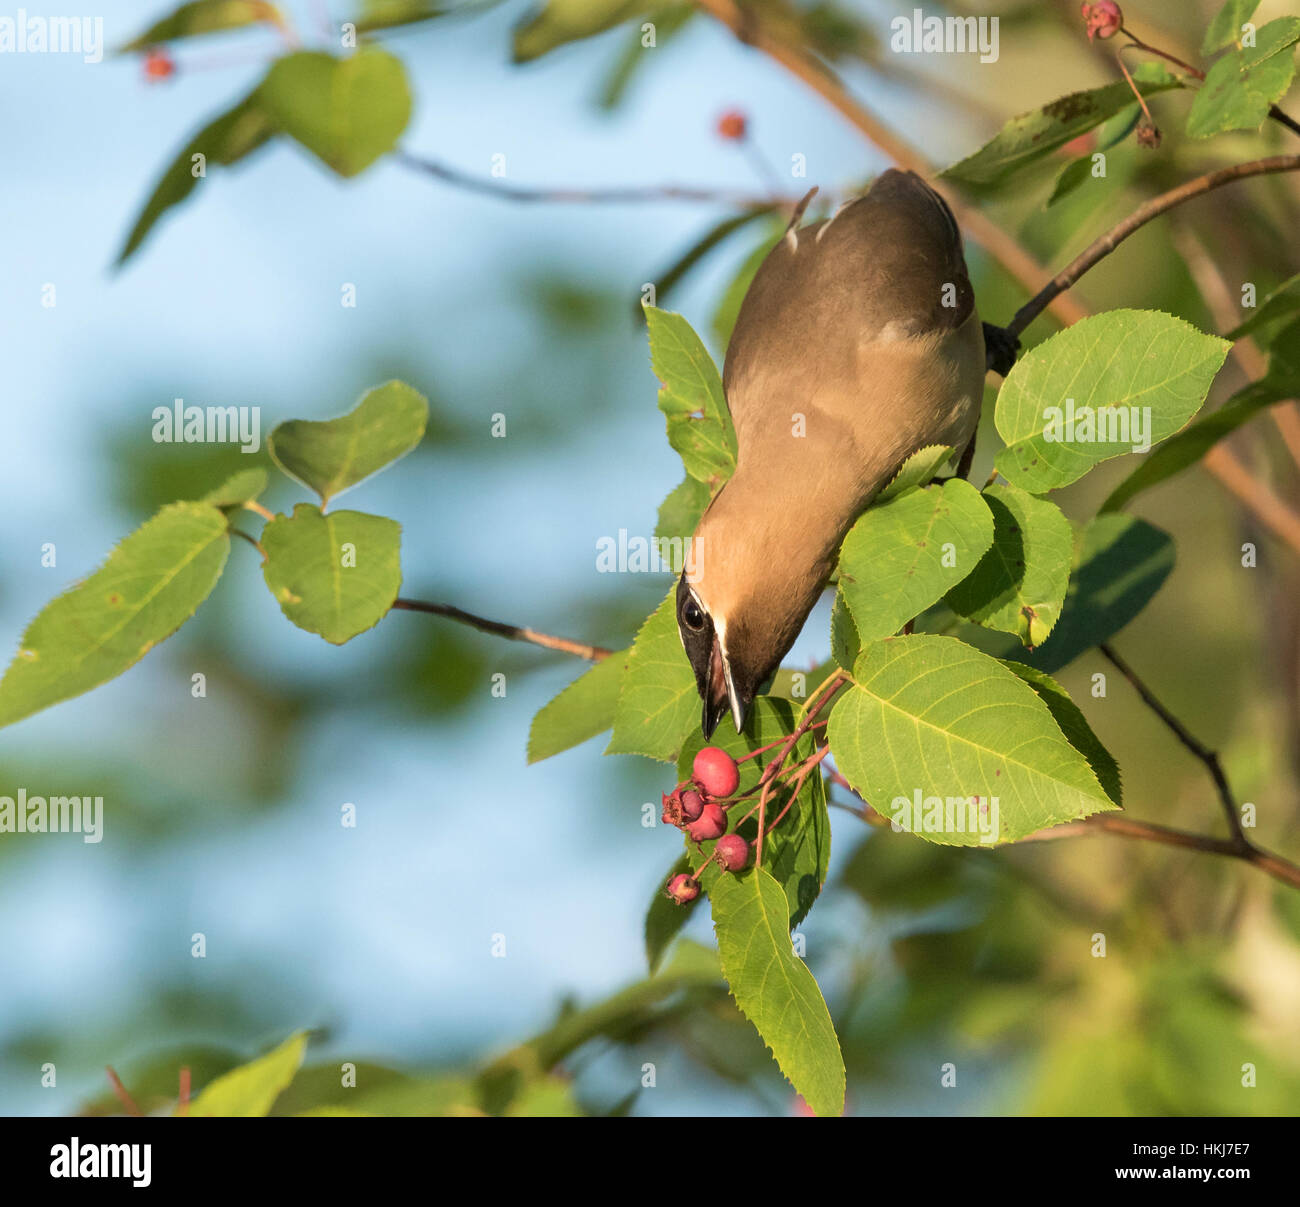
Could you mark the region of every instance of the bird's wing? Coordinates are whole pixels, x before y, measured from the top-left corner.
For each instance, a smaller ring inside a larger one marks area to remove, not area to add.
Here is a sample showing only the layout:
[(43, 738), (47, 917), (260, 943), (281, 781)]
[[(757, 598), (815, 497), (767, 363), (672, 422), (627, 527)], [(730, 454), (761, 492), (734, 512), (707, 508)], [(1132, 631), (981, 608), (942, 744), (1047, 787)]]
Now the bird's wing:
[(762, 264), (744, 300), (727, 353), (723, 382), (742, 438), (750, 410), (761, 420), (773, 394), (806, 395), (809, 379), (816, 379), (818, 394), (849, 394), (861, 387), (862, 349), (876, 342), (942, 335), (961, 328), (973, 314), (974, 302), (956, 222), (942, 198), (914, 173), (890, 170), (879, 176), (867, 194), (843, 206), (832, 219), (788, 232)]

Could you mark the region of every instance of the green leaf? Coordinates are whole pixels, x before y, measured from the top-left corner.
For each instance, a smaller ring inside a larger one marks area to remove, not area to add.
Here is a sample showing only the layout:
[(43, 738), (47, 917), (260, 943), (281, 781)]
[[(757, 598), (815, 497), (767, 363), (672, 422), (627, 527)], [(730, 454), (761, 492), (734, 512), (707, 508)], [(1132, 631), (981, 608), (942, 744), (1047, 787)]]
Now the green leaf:
[(1059, 616), (1067, 590), (1073, 551), (1073, 531), (1067, 518), (1053, 502), (1037, 498), (1013, 486), (994, 485), (982, 492), (994, 521), (993, 544), (969, 576), (946, 594), (946, 601), (955, 613), (986, 627), (1015, 634), (1029, 648), (1037, 647), (1048, 637)]
[(162, 214), (187, 198), (203, 175), (196, 174), (213, 165), (229, 166), (241, 160), (265, 144), (274, 132), (274, 127), (258, 102), (258, 94), (254, 93), (203, 127), (170, 163), (145, 204), (116, 260), (119, 267), (140, 247)]
[(230, 477), (218, 487), (202, 496), (199, 501), (220, 508), (240, 507), (245, 503), (254, 501), (266, 490), (268, 478), (266, 470), (260, 467), (250, 469), (238, 472)]
[(642, 626), (629, 654), (615, 710), (613, 732), (605, 754), (638, 754), (665, 762), (674, 761), (689, 730), (699, 723), (701, 707), (692, 670), (684, 652), (675, 620), (675, 586)]
[(1141, 114), (1140, 106), (1134, 103), (1103, 123), (1098, 132), (1095, 144), (1092, 150), (1067, 164), (1058, 174), (1051, 194), (1044, 204), (1045, 209), (1055, 205), (1092, 177), (1095, 155), (1109, 149), (1125, 139), (1137, 124)]
[[(616, 60), (600, 89), (598, 104), (604, 110), (613, 110), (622, 102), (637, 71), (651, 59), (642, 40), (644, 35), (639, 25), (630, 30)], [(692, 3), (675, 3), (648, 10), (645, 20), (655, 25), (655, 49), (661, 49), (681, 31), (696, 11)]]
[[(444, 5), (432, 0), (364, 0), (361, 13), (354, 21), (357, 33), (364, 34), (392, 29), (433, 19), (457, 12), (458, 5)], [(485, 3), (473, 3), (472, 11), (481, 12), (496, 5), (493, 1)]]
[(712, 492), (707, 485), (688, 475), (665, 499), (659, 508), (655, 532), (656, 539), (685, 539), (692, 536), (712, 497)]
[(645, 306), (653, 371), (661, 383), (657, 404), (666, 417), (668, 441), (681, 456), (688, 475), (712, 487), (728, 479), (736, 466), (736, 437), (719, 374), (703, 343), (683, 316)]
[(1115, 512), (1141, 493), (1199, 462), (1212, 447), (1265, 409), (1300, 393), (1300, 383), (1266, 378), (1241, 390), (1217, 410), (1206, 415), (1147, 455), (1135, 470), (1114, 489), (1102, 504), (1101, 512)]
[[(1275, 53), (1264, 59), (1248, 59), (1249, 51), (1233, 50), (1212, 65), (1195, 97), (1187, 118), (1186, 133), (1193, 138), (1207, 138), (1217, 134), (1237, 130), (1258, 130), (1267, 117), (1271, 106), (1288, 93), (1295, 76), (1295, 61), (1293, 52)], [(1290, 37), (1288, 46), (1297, 39)]]
[(27, 627), (16, 657), (0, 682), (0, 726), (11, 724), (53, 704), (81, 694), (125, 672), (184, 623), (210, 593), (223, 569), (230, 546), (226, 520), (220, 511), (202, 502), (169, 504), (116, 547), (98, 571), (49, 603)]
[(273, 460), (284, 472), (316, 492), (325, 503), (414, 450), (423, 437), (428, 416), (428, 405), (425, 397), (401, 381), (392, 381), (368, 391), (350, 413), (329, 421), (292, 420), (278, 425), (268, 439), (268, 450)]
[(1249, 69), (1293, 46), (1300, 38), (1300, 17), (1290, 16), (1279, 18), (1267, 23), (1256, 31), (1254, 46), (1241, 46), (1243, 68)]
[[(780, 884), (787, 899), (790, 929), (802, 923), (820, 894), (828, 874), (831, 837), (824, 779), (815, 772), (805, 780), (798, 798), (766, 841), (763, 868)], [(792, 733), (795, 727), (795, 711), (790, 701), (769, 695), (755, 700), (744, 734), (737, 735), (732, 727), (721, 726), (709, 743), (727, 751), (736, 759)], [(779, 752), (779, 748), (740, 764), (741, 776), (739, 791), (745, 794), (756, 786), (764, 769)], [(686, 742), (678, 760), (678, 776), (683, 780), (690, 778), (694, 757), (706, 743), (697, 729)], [(783, 788), (773, 791), (767, 804), (767, 823), (770, 827), (789, 801), (789, 792)], [(815, 753), (817, 741), (808, 734), (794, 747), (787, 765), (793, 765)], [(757, 835), (756, 819), (739, 828), (733, 822), (748, 809), (735, 810), (730, 828), (752, 842)], [(711, 894), (718, 879), (728, 876), (711, 863), (702, 873), (701, 884)], [(709, 841), (698, 845), (686, 839), (686, 849), (711, 855), (717, 842)]]
[(861, 639), (851, 613), (841, 592), (837, 590), (832, 607), (831, 622), (831, 651), (833, 659), (840, 668), (850, 671), (861, 649)]
[(1083, 755), (1070, 746), (1048, 708), (1034, 690), (996, 660), (949, 636), (918, 635), (887, 639), (865, 647), (854, 668), (854, 686), (834, 705), (827, 731), (836, 765), (863, 798), (902, 828), (937, 843), (972, 846), (1017, 840), (1043, 828), (1114, 808)]
[(1282, 282), (1260, 302), (1254, 314), (1234, 329), (1225, 334), (1225, 338), (1235, 341), (1300, 311), (1300, 272)]
[(546, 0), (541, 7), (533, 10), (516, 26), (513, 36), (513, 58), (516, 63), (528, 62), (562, 45), (598, 34), (643, 11), (645, 7), (644, 0)]
[(1211, 20), (1204, 37), (1201, 49), (1202, 55), (1210, 55), (1227, 45), (1235, 42), (1241, 37), (1242, 27), (1250, 18), (1261, 0), (1228, 0)]
[(1172, 569), (1175, 556), (1174, 542), (1166, 533), (1144, 521), (1119, 513), (1097, 516), (1085, 531), (1060, 620), (1044, 645), (1031, 653), (1012, 647), (1005, 655), (1051, 674), (1081, 654), (1118, 633), (1148, 604)]
[(955, 450), (948, 446), (934, 445), (917, 450), (906, 459), (894, 476), (876, 496), (873, 503), (881, 503), (915, 486), (927, 486), (943, 465), (951, 459)]
[(996, 467), (1010, 482), (1035, 494), (1074, 482), (1099, 462), (1134, 451), (1135, 446), (1153, 445), (1177, 432), (1199, 410), (1230, 346), (1224, 339), (1203, 334), (1181, 319), (1156, 311), (1115, 310), (1083, 319), (1028, 351), (1012, 368), (999, 392), (995, 415), (997, 429), (1007, 446), (997, 457)]
[(264, 580), (286, 616), (297, 626), (315, 634), (334, 644), (342, 644), (374, 626), (390, 609), (401, 587), (400, 525), (391, 519), (350, 511), (324, 514), (312, 504), (298, 503), (291, 518), (280, 515), (265, 525), (260, 541), (267, 557), (263, 565)]
[(668, 896), (665, 889), (669, 881), (678, 874), (688, 874), (694, 869), (689, 852), (683, 852), (657, 886), (644, 920), (644, 939), (649, 972), (655, 973), (672, 941), (688, 922), (703, 898), (699, 897), (690, 902), (679, 904)]
[(228, 1072), (206, 1086), (189, 1105), (188, 1115), (192, 1117), (264, 1117), (269, 1113), (278, 1095), (289, 1086), (302, 1063), (307, 1043), (307, 1032), (298, 1032), (266, 1055)]
[(942, 484), (912, 489), (864, 512), (843, 542), (839, 560), (840, 589), (863, 643), (890, 635), (927, 608), (972, 571), (993, 540), (994, 528), (989, 509), (976, 489), (960, 478)]
[(1027, 683), (1047, 706), (1066, 740), (1085, 757), (1102, 787), (1116, 807), (1122, 808), (1122, 786), (1120, 772), (1117, 762), (1096, 736), (1081, 711), (1062, 686), (1044, 672), (1015, 661), (1006, 661), (1002, 664)]
[(234, 29), (264, 22), (283, 27), (284, 19), (276, 6), (263, 0), (194, 0), (179, 6), (173, 13), (157, 22), (136, 38), (122, 47), (120, 53), (134, 52), (176, 40)]
[(572, 748), (603, 732), (612, 726), (624, 667), (630, 651), (612, 653), (589, 668), (540, 710), (533, 718), (528, 739), (527, 762), (531, 764)]
[(410, 118), (412, 101), (403, 63), (378, 46), (367, 45), (343, 60), (322, 52), (302, 51), (278, 58), (257, 93), (272, 122), (341, 176), (353, 177), (395, 147)]
[(786, 901), (779, 885), (764, 869), (755, 868), (736, 876), (722, 876), (710, 899), (723, 971), (737, 1005), (758, 1031), (785, 1076), (817, 1116), (837, 1116), (843, 1113), (845, 1089), (844, 1064), (831, 1017), (813, 975), (793, 953), (786, 925)]
[[(940, 174), (942, 178), (974, 185), (996, 185), (1020, 169), (1047, 156), (1053, 151), (1123, 110), (1133, 101), (1133, 91), (1125, 80), (1095, 89), (1070, 94), (1007, 122), (995, 137), (976, 152), (953, 165)], [(1159, 65), (1147, 63), (1135, 68), (1133, 75), (1144, 98), (1182, 86), (1180, 81)]]

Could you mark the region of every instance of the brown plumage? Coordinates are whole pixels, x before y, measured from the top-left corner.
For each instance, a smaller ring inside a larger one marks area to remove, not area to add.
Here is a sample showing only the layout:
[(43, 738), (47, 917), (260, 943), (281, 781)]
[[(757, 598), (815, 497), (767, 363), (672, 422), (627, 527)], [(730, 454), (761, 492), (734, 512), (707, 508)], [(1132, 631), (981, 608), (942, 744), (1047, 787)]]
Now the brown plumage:
[(790, 231), (765, 258), (743, 302), (727, 352), (723, 385), (738, 435), (737, 467), (696, 528), (695, 578), (678, 583), (678, 626), (701, 691), (706, 736), (729, 706), (740, 729), (754, 695), (791, 647), (832, 571), (840, 542), (856, 518), (909, 454), (929, 444), (965, 447), (978, 419), (985, 369), (984, 342), (955, 221), (941, 198), (913, 173), (890, 170), (829, 220)]

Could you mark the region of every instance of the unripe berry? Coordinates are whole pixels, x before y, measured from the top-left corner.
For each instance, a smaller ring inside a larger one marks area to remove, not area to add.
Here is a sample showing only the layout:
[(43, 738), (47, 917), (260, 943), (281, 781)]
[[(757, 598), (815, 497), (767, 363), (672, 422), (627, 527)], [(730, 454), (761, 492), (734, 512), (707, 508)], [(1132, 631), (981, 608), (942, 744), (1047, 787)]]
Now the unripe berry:
[(687, 790), (681, 794), (680, 803), (682, 816), (685, 822), (693, 822), (699, 818), (704, 808), (705, 802), (700, 793), (694, 790)]
[(749, 852), (749, 843), (741, 836), (733, 833), (725, 835), (718, 840), (714, 850), (714, 857), (725, 872), (735, 872), (742, 870), (748, 862)]
[(686, 832), (694, 842), (701, 842), (717, 838), (726, 832), (726, 814), (719, 805), (710, 802), (705, 804), (699, 818), (686, 826)]
[(699, 883), (686, 874), (678, 874), (670, 879), (666, 887), (667, 895), (679, 904), (685, 904), (696, 899), (700, 891)]
[(721, 115), (718, 120), (716, 129), (721, 138), (733, 141), (739, 141), (744, 139), (747, 131), (747, 120), (745, 114), (738, 110), (729, 110)]
[(708, 746), (702, 749), (695, 757), (692, 768), (694, 781), (707, 796), (715, 798), (724, 798), (733, 794), (739, 786), (739, 769), (734, 759), (725, 751), (717, 747)]

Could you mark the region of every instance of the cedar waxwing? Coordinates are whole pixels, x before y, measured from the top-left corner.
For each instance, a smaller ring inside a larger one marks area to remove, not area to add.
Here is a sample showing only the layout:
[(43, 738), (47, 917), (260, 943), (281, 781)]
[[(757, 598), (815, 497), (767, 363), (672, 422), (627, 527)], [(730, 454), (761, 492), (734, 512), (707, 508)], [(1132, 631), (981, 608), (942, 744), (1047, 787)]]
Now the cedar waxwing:
[(754, 697), (791, 647), (834, 568), (841, 541), (858, 516), (912, 452), (937, 443), (965, 450), (978, 421), (985, 374), (985, 345), (955, 221), (945, 202), (914, 173), (889, 169), (862, 196), (842, 206), (831, 219), (796, 229), (799, 217), (763, 261), (745, 297), (726, 354), (723, 385), (737, 435), (735, 472), (712, 501), (695, 531), (693, 578), (678, 581), (676, 605), (679, 632), (703, 702), (702, 729), (707, 739), (728, 707), (740, 732)]

